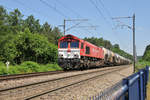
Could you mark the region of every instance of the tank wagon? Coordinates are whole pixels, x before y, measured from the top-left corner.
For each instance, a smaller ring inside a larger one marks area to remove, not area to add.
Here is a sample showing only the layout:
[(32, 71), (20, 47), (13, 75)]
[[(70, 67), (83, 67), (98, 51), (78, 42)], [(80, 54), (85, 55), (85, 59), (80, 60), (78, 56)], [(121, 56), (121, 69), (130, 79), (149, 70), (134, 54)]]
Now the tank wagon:
[(92, 44), (84, 40), (80, 39), (79, 38), (72, 35), (66, 35), (62, 37), (58, 40), (58, 62), (61, 67), (65, 70), (76, 69), (86, 69), (94, 67), (98, 67), (107, 66), (117, 65), (130, 64), (131, 62), (130, 60), (123, 57), (118, 54), (115, 53), (103, 47), (99, 47)]

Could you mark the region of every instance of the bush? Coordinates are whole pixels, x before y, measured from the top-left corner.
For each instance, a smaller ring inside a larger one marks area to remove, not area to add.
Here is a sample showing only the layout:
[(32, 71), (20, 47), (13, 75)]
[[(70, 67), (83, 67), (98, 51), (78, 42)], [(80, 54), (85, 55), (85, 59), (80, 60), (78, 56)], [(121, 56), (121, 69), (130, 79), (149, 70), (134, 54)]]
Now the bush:
[(10, 66), (9, 69), (8, 74), (20, 74), (20, 71), (18, 70), (18, 66)]
[(146, 61), (150, 61), (150, 46), (149, 44), (146, 48), (143, 56), (142, 59)]
[(7, 60), (9, 61), (13, 64), (15, 63), (19, 64), (25, 61), (33, 61), (38, 63), (45, 64), (55, 62), (57, 62), (57, 46), (48, 42), (47, 38), (41, 35), (37, 34), (32, 34), (29, 30), (25, 30), (25, 32), (21, 32), (17, 34), (15, 38), (13, 38), (10, 42), (5, 44), (4, 48), (4, 52), (3, 56), (7, 62)]
[(4, 66), (0, 66), (0, 75), (7, 75), (8, 71), (7, 73), (7, 68)]
[(136, 63), (136, 71), (138, 71), (140, 69), (145, 68), (145, 66), (150, 66), (150, 62), (149, 61), (145, 61), (141, 59), (140, 61)]
[(26, 61), (24, 62), (20, 65), (18, 69), (22, 72), (27, 72), (28, 73), (35, 72), (39, 72), (39, 70), (40, 66), (35, 62), (30, 61)]
[(57, 70), (62, 70), (62, 68), (57, 64), (48, 64), (46, 65), (48, 69), (49, 68)]
[(60, 67), (56, 64), (48, 64), (44, 65), (40, 65), (40, 70), (39, 68), (40, 72), (51, 71), (62, 70), (61, 67)]
[(3, 66), (4, 66), (6, 65), (2, 62), (0, 62), (0, 67)]
[(52, 64), (40, 65), (35, 62), (30, 61), (26, 61), (21, 64), (22, 65), (9, 66), (9, 70), (7, 72), (7, 69), (5, 65), (1, 62), (0, 63), (0, 75), (13, 74), (22, 74), (26, 73), (39, 72), (54, 71), (58, 70), (62, 70), (63, 69), (56, 64)]

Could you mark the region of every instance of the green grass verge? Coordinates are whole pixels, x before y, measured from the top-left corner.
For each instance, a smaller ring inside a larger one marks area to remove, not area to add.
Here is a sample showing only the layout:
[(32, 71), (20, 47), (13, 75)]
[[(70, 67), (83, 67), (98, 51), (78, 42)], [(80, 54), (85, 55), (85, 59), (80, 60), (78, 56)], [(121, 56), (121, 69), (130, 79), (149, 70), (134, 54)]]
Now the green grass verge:
[[(150, 62), (142, 60), (140, 60), (140, 61), (136, 63), (136, 73), (139, 69), (146, 68), (144, 67), (149, 66), (150, 68)], [(150, 72), (149, 74), (149, 79), (150, 77)], [(149, 81), (150, 83), (150, 78)]]
[(30, 61), (26, 61), (26, 62), (21, 63), (23, 64), (17, 65), (12, 65), (14, 66), (10, 65), (9, 68), (9, 70), (7, 70), (6, 65), (4, 65), (1, 61), (0, 64), (0, 75), (15, 74), (22, 74), (26, 73), (39, 72), (53, 71), (62, 70), (62, 68), (57, 65), (59, 64), (46, 64), (44, 65), (38, 64), (34, 62)]
[(150, 100), (150, 80), (147, 86), (147, 100)]
[(142, 61), (137, 62), (136, 65), (136, 71), (138, 71), (140, 69), (145, 68), (145, 66), (150, 66), (150, 62), (141, 60)]
[[(150, 66), (150, 62), (141, 60), (137, 63), (136, 64), (136, 71), (138, 71), (140, 69), (145, 68), (145, 66)], [(149, 73), (149, 81), (147, 87), (147, 100), (150, 100), (150, 71)]]

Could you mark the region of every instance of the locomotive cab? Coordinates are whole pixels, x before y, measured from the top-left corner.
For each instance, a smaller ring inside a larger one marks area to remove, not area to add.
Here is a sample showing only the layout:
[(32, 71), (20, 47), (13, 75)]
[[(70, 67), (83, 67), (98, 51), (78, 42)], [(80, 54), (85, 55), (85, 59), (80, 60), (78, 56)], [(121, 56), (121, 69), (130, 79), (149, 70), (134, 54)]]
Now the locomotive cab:
[(68, 36), (62, 37), (63, 38), (59, 39), (58, 46), (58, 59), (59, 65), (63, 67), (65, 69), (69, 68), (70, 69), (71, 67), (75, 67), (76, 64), (77, 66), (80, 60), (80, 43), (79, 39), (71, 35), (66, 35)]
[(104, 61), (103, 59), (104, 57), (102, 48), (96, 46), (88, 42), (78, 38), (72, 35), (67, 35), (59, 39), (58, 46), (58, 62), (61, 67), (66, 70), (67, 69), (86, 69), (92, 67), (94, 67), (102, 65)]

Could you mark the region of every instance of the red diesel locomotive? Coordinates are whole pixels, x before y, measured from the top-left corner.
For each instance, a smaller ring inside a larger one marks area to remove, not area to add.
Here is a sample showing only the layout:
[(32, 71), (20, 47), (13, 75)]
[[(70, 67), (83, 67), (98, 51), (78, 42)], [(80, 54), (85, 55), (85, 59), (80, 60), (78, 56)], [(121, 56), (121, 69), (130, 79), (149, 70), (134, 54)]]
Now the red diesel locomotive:
[(65, 70), (74, 69), (87, 69), (93, 67), (108, 65), (114, 65), (129, 64), (131, 61), (117, 54), (116, 54), (109, 50), (103, 47), (98, 47), (88, 42), (78, 38), (72, 35), (66, 35), (59, 39), (58, 44), (58, 62), (61, 67)]

